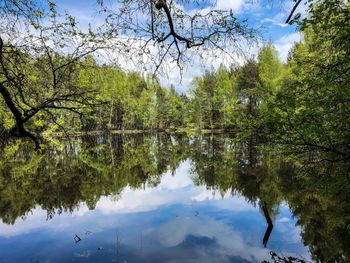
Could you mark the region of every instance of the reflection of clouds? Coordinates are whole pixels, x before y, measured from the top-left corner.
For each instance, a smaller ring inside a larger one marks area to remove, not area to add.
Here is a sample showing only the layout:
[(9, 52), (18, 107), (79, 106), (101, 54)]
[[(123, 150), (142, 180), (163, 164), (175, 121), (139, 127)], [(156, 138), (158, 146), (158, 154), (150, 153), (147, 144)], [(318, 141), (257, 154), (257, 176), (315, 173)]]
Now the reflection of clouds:
[(60, 229), (67, 227), (70, 223), (66, 220), (55, 220), (55, 222), (52, 220), (47, 220), (47, 212), (39, 207), (34, 209), (25, 219), (17, 219), (14, 225), (10, 225), (0, 222), (0, 237), (8, 237), (20, 235), (28, 233), (32, 231), (37, 231), (41, 229), (47, 228)]
[(286, 217), (283, 217), (275, 221), (278, 223), (281, 223), (290, 222), (290, 219)]
[(126, 187), (123, 191), (120, 198), (117, 202), (108, 197), (101, 197), (95, 208), (105, 214), (118, 213), (127, 213), (144, 212), (158, 209), (160, 206), (175, 204), (191, 204), (194, 202), (211, 202), (211, 204), (221, 209), (227, 209), (237, 211), (243, 211), (255, 209), (241, 197), (231, 197), (229, 193), (222, 197), (218, 194), (213, 194), (212, 190), (207, 190), (205, 186), (195, 186), (189, 175), (190, 163), (185, 161), (176, 171), (174, 176), (167, 172), (163, 177), (159, 186), (155, 188), (148, 187), (136, 190)]
[(206, 190), (208, 191), (203, 191), (201, 192), (197, 195), (192, 197), (192, 200), (197, 202), (201, 202), (211, 200), (218, 200), (223, 199), (228, 196), (227, 195), (223, 196), (221, 196), (215, 193), (215, 192), (210, 191)]
[(221, 257), (239, 257), (251, 262), (260, 262), (263, 260), (268, 258), (268, 250), (263, 248), (247, 244), (241, 236), (239, 232), (233, 230), (227, 225), (221, 222), (210, 219), (203, 219), (196, 217), (181, 217), (174, 220), (159, 227), (155, 232), (156, 237), (163, 247), (174, 247), (180, 245), (188, 236), (205, 237), (215, 241), (216, 246), (211, 246), (210, 254), (216, 254)]
[(72, 214), (74, 216), (83, 216), (87, 213), (88, 213), (90, 209), (84, 204), (83, 204), (81, 205), (80, 205), (78, 209), (74, 210)]
[[(274, 224), (274, 231), (279, 233), (280, 239), (277, 241), (285, 245), (281, 248), (279, 252), (283, 254), (305, 259), (307, 262), (311, 261), (310, 253), (306, 247), (299, 247), (299, 244), (302, 244), (301, 231), (301, 227), (295, 225), (295, 221), (287, 203), (280, 204), (280, 215), (278, 215)], [(288, 251), (285, 247), (289, 247)]]
[(144, 212), (154, 210), (164, 205), (169, 205), (177, 203), (185, 204), (191, 202), (191, 196), (197, 194), (203, 190), (203, 187), (194, 187), (193, 183), (190, 177), (188, 176), (189, 162), (186, 162), (176, 170), (175, 175), (171, 175), (171, 173), (167, 173), (163, 175), (160, 185), (154, 188), (148, 186), (144, 189), (133, 189), (126, 187), (122, 192), (120, 199), (116, 202), (107, 197), (101, 198), (95, 208), (105, 214), (118, 213)]
[[(73, 242), (74, 233), (78, 234), (84, 242), (90, 239), (95, 241), (101, 238), (101, 244), (108, 246), (109, 239), (108, 235), (113, 232), (111, 240), (115, 240), (115, 229), (122, 229), (122, 238), (126, 256), (132, 257), (144, 257), (141, 262), (259, 262), (269, 259), (269, 249), (262, 248), (261, 239), (265, 229), (263, 216), (259, 213), (259, 209), (254, 207), (245, 201), (244, 197), (216, 194), (202, 186), (197, 188), (188, 176), (187, 170), (189, 166), (185, 163), (180, 168), (175, 175), (165, 174), (164, 178), (158, 187), (139, 190), (125, 189), (117, 202), (105, 196), (98, 202), (96, 210), (88, 212), (87, 206), (83, 205), (71, 215), (67, 213), (54, 217), (52, 220), (46, 221), (46, 212), (39, 208), (35, 209), (32, 216), (28, 216), (27, 220), (17, 220), (16, 225), (11, 226), (0, 223), (0, 237), (14, 237), (24, 234), (39, 234), (40, 238), (34, 242), (46, 241), (65, 244), (70, 247)], [(300, 228), (294, 226), (294, 221), (288, 208), (285, 203), (281, 208), (281, 214), (276, 218), (275, 225), (270, 243), (276, 252), (299, 257), (309, 258), (307, 250), (301, 245)], [(71, 255), (80, 260), (92, 257), (94, 253), (87, 247)], [(140, 235), (138, 231), (142, 232), (146, 254), (138, 255), (138, 242)], [(179, 204), (183, 206), (177, 208), (168, 216), (169, 211), (166, 206), (170, 204)], [(252, 211), (245, 215), (252, 217), (253, 221), (246, 221), (239, 212)], [(263, 226), (253, 227), (255, 219), (261, 220)], [(153, 211), (147, 214), (136, 214), (145, 211)], [(258, 232), (260, 236), (250, 236)], [(126, 215), (134, 211), (135, 215)], [(29, 235), (23, 237), (31, 240)], [(126, 214), (118, 216), (114, 214)]]
[[(181, 164), (174, 174), (168, 173), (164, 174), (160, 184), (156, 187), (147, 187), (144, 189), (132, 189), (126, 186), (117, 202), (111, 197), (101, 197), (96, 206), (96, 211), (106, 215), (109, 214), (116, 214), (144, 212), (157, 210), (162, 207), (174, 204), (191, 205), (194, 203), (206, 203), (218, 209), (234, 211), (247, 211), (257, 209), (245, 201), (243, 197), (232, 196), (228, 193), (222, 196), (218, 193), (214, 194), (212, 190), (207, 190), (205, 186), (195, 186), (190, 176), (189, 170), (191, 163), (187, 161)], [(90, 211), (86, 204), (82, 203), (71, 215), (66, 214), (56, 215), (53, 219), (46, 222), (46, 212), (40, 208), (33, 209), (32, 214), (25, 220), (20, 219), (16, 221), (15, 226), (7, 225), (0, 222), (0, 236), (14, 236), (45, 228), (51, 229), (52, 228), (62, 229), (70, 225), (68, 218), (76, 218), (77, 222), (84, 221), (86, 216)]]
[(292, 243), (297, 244), (301, 242), (301, 238), (300, 234), (301, 232), (301, 228), (298, 226), (296, 226), (294, 221), (287, 217), (283, 217), (281, 218), (276, 220), (275, 227), (276, 231), (277, 231), (284, 234), (282, 235), (286, 240), (288, 243)]
[(250, 211), (258, 210), (259, 209), (246, 201), (244, 197), (236, 195), (232, 196), (229, 192), (227, 193), (223, 196), (221, 196), (216, 193), (216, 194), (209, 191), (203, 191), (200, 195), (195, 197), (196, 198), (192, 199), (198, 202), (204, 202), (204, 201), (218, 209), (223, 210), (228, 210), (237, 212)]
[[(102, 197), (97, 203), (95, 211), (90, 211), (84, 203), (70, 215), (66, 212), (59, 216), (55, 216), (52, 220), (46, 221), (46, 212), (40, 208), (34, 209), (32, 214), (25, 220), (17, 220), (15, 226), (11, 226), (0, 223), (0, 237), (12, 237), (36, 231), (46, 231), (52, 235), (56, 233), (66, 233), (70, 239), (74, 231), (90, 229), (94, 234), (115, 227), (117, 223), (114, 214), (125, 214), (160, 210), (166, 206), (178, 204), (187, 206), (194, 205), (201, 206), (201, 212), (199, 216), (192, 215), (187, 217), (181, 216), (162, 225), (149, 225), (144, 233), (148, 238), (153, 239), (164, 248), (171, 250), (180, 246), (183, 241), (190, 236), (196, 237), (199, 246), (206, 240), (211, 240), (210, 249), (205, 249), (206, 243), (202, 247), (194, 245), (194, 252), (197, 260), (194, 262), (230, 262), (232, 257), (239, 257), (244, 260), (256, 262), (264, 260), (268, 255), (268, 250), (252, 245), (248, 245), (247, 241), (243, 239), (242, 234), (234, 230), (222, 221), (217, 221), (205, 217), (205, 206), (218, 212), (225, 210), (233, 212), (255, 211), (255, 215), (259, 216), (258, 209), (247, 202), (243, 196), (231, 196), (230, 191), (223, 195), (208, 189), (204, 186), (195, 186), (189, 172), (191, 162), (183, 162), (173, 175), (169, 173), (164, 174), (159, 185), (153, 188), (148, 186), (144, 189), (133, 189), (126, 187), (122, 192), (119, 199), (114, 201), (112, 197)], [(277, 220), (275, 230), (283, 234), (283, 242), (296, 244), (300, 244), (300, 228), (295, 228), (293, 220), (290, 220), (290, 214), (285, 215)], [(73, 255), (77, 257), (90, 257), (89, 253), (81, 253)], [(282, 204), (281, 208), (284, 212), (288, 208), (287, 204)], [(179, 262), (185, 262), (183, 257)], [(133, 220), (141, 218), (137, 216)], [(136, 224), (132, 220), (130, 224)], [(85, 237), (82, 231), (80, 235)]]
[(159, 188), (167, 190), (177, 189), (182, 188), (188, 186), (193, 186), (193, 182), (191, 178), (188, 175), (188, 171), (190, 168), (189, 162), (185, 162), (184, 164), (179, 167), (176, 171), (175, 175), (173, 176), (168, 173), (163, 177), (159, 186), (157, 187)]
[(87, 258), (91, 256), (91, 251), (89, 250), (85, 250), (87, 251), (84, 251), (80, 253), (74, 253), (74, 256), (78, 258)]

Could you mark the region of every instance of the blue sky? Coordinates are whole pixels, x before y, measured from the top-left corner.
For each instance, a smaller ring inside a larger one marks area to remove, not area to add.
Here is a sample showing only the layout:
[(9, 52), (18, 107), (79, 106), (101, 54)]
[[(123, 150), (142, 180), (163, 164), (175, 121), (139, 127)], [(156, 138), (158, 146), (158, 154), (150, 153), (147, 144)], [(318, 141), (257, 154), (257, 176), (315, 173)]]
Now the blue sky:
[[(259, 29), (264, 40), (267, 41), (272, 40), (276, 45), (288, 44), (285, 39), (287, 38), (292, 40), (289, 36), (298, 34), (296, 26), (290, 25), (284, 23), (294, 3), (292, 0), (230, 0), (217, 0), (217, 8), (222, 9), (233, 10), (233, 11), (239, 19), (247, 19), (249, 24), (253, 27)], [(99, 8), (96, 0), (86, 0), (82, 1), (77, 0), (73, 1), (69, 0), (57, 0), (56, 2), (58, 7), (62, 10), (66, 10), (77, 18), (81, 25), (85, 26), (89, 23), (93, 24), (99, 22), (100, 18), (96, 10)], [(297, 11), (301, 12), (305, 12), (305, 8), (301, 6)], [(196, 6), (192, 8), (204, 8)], [(104, 1), (108, 3), (112, 1)], [(296, 36), (293, 40), (297, 39)]]
[[(295, 42), (299, 41), (301, 37), (297, 30), (296, 26), (292, 25), (288, 25), (284, 23), (294, 3), (292, 0), (217, 0), (216, 4), (218, 9), (231, 10), (241, 20), (247, 19), (250, 26), (259, 30), (263, 42), (271, 41), (274, 43), (282, 61), (286, 61), (288, 52)], [(168, 72), (168, 76), (160, 79), (163, 85), (168, 86), (173, 83), (179, 92), (185, 92), (189, 90), (193, 77), (203, 73), (205, 69), (215, 69), (222, 63), (226, 63), (219, 59), (211, 60), (203, 65), (203, 63), (195, 60), (184, 68), (181, 84), (179, 72), (175, 70)], [(98, 6), (96, 0), (73, 1), (69, 0), (57, 0), (57, 5), (60, 10), (66, 10), (77, 18), (81, 26), (85, 27), (89, 24), (96, 25), (102, 23), (102, 19), (97, 12)], [(185, 5), (185, 10), (209, 8), (204, 6)], [(256, 56), (259, 47), (253, 47), (248, 51), (250, 56)], [(305, 6), (300, 6), (297, 11), (305, 14)], [(104, 3), (112, 4), (116, 1), (108, 0)]]

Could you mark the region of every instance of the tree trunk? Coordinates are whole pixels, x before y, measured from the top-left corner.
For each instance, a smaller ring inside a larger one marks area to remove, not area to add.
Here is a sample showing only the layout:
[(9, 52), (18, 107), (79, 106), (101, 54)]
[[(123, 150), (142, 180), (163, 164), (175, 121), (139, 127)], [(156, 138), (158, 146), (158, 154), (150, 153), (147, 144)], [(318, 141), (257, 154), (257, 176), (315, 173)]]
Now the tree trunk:
[(15, 119), (16, 123), (15, 127), (12, 128), (10, 132), (11, 135), (18, 137), (31, 139), (34, 142), (35, 146), (35, 150), (39, 150), (40, 149), (40, 145), (38, 139), (31, 133), (27, 131), (24, 125), (25, 124), (25, 120), (23, 118), (22, 114), (17, 108), (13, 101), (9, 92), (6, 88), (1, 82), (0, 84), (0, 93), (2, 96), (6, 104), (10, 110)]

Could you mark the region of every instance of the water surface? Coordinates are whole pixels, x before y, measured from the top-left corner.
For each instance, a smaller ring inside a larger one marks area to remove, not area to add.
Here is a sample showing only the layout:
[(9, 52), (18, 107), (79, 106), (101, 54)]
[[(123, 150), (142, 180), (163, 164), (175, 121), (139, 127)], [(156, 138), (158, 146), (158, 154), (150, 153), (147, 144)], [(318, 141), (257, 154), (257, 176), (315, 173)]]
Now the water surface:
[[(276, 261), (276, 257), (292, 257), (307, 261), (329, 257), (346, 260), (346, 239), (350, 236), (346, 231), (347, 225), (342, 222), (323, 222), (325, 215), (321, 212), (327, 204), (327, 220), (346, 215), (348, 206), (339, 206), (337, 211), (328, 203), (332, 201), (328, 195), (319, 196), (310, 190), (310, 196), (306, 198), (302, 191), (307, 185), (300, 186), (299, 174), (295, 172), (295, 165), (261, 153), (249, 143), (238, 143), (228, 137), (208, 135), (191, 137), (161, 135), (154, 137), (139, 136), (127, 138), (123, 136), (90, 137), (80, 138), (70, 142), (59, 143), (40, 154), (28, 152), (23, 145), (6, 146), (2, 154), (0, 190), (0, 263), (17, 262), (251, 262)], [(329, 228), (343, 233), (345, 238), (328, 235)], [(320, 244), (333, 243), (328, 251), (318, 251)]]

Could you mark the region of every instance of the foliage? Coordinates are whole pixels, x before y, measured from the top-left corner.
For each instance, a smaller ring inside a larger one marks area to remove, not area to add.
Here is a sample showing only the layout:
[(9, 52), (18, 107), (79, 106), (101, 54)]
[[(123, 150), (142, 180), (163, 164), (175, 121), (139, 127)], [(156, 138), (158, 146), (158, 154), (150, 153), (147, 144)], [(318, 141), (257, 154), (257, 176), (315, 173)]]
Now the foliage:
[[(304, 36), (304, 41), (296, 44), (290, 54), (286, 69), (281, 71), (283, 76), (269, 77), (273, 81), (269, 83), (271, 96), (262, 106), (263, 110), (262, 115), (263, 120), (261, 125), (272, 140), (293, 146), (304, 147), (305, 150), (320, 149), (335, 154), (335, 159), (342, 158), (348, 159), (350, 155), (349, 113), (349, 87), (350, 51), (348, 43), (349, 29), (350, 5), (342, 1), (319, 1), (311, 5), (309, 17), (301, 22), (300, 26)], [(280, 68), (277, 72), (281, 72)]]

